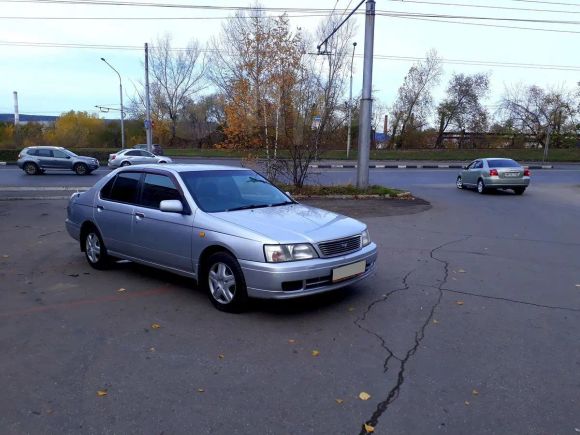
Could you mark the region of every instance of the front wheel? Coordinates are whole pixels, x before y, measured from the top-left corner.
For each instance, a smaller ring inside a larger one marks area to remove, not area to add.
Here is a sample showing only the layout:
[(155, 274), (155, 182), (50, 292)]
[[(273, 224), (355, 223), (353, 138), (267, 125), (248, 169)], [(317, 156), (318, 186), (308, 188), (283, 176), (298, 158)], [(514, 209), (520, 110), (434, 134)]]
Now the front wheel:
[(243, 311), (247, 304), (247, 293), (245, 280), (241, 269), (236, 259), (228, 253), (224, 252), (219, 252), (209, 257), (205, 274), (201, 279), (205, 281), (205, 286), (212, 304), (219, 310), (227, 312), (235, 313)]
[(110, 263), (110, 259), (101, 236), (97, 230), (91, 227), (86, 233), (84, 239), (84, 249), (86, 258), (90, 266), (99, 270), (105, 269)]
[(463, 189), (462, 177), (460, 176), (458, 176), (456, 182), (456, 187), (459, 189)]
[(26, 174), (29, 175), (35, 175), (39, 172), (39, 168), (38, 167), (35, 163), (29, 162), (27, 162), (24, 166), (23, 168)]
[(477, 189), (478, 193), (482, 194), (486, 193), (486, 189), (487, 190), (484, 183), (482, 179), (479, 179), (477, 183)]
[(524, 187), (518, 187), (513, 189), (515, 194), (517, 195), (521, 195), (525, 192), (526, 188)]
[(89, 171), (88, 170), (88, 166), (83, 163), (77, 163), (74, 167), (73, 169), (76, 174), (79, 175), (87, 175)]

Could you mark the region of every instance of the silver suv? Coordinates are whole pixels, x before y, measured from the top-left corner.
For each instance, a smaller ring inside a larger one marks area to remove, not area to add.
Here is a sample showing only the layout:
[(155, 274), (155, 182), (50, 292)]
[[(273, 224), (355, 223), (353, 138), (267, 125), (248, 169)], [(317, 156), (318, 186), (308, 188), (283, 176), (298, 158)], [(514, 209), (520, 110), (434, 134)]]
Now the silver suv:
[(27, 175), (35, 175), (40, 173), (44, 173), (47, 169), (66, 170), (71, 170), (80, 175), (87, 175), (99, 168), (99, 161), (95, 158), (83, 156), (79, 156), (69, 150), (62, 147), (46, 146), (25, 147), (19, 154), (17, 164), (19, 168), (23, 169)]

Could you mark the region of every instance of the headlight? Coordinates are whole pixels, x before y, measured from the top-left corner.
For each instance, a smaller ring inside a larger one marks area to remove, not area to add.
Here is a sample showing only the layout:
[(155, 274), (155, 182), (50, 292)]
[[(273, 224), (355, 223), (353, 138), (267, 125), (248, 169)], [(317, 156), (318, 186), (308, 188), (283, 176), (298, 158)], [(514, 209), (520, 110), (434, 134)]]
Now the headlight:
[(361, 237), (362, 245), (363, 247), (368, 245), (371, 241), (370, 236), (368, 230), (366, 230), (362, 232)]
[(288, 245), (264, 245), (264, 249), (265, 257), (267, 262), (284, 262), (302, 260), (317, 258), (318, 256), (313, 247), (309, 244), (290, 244)]

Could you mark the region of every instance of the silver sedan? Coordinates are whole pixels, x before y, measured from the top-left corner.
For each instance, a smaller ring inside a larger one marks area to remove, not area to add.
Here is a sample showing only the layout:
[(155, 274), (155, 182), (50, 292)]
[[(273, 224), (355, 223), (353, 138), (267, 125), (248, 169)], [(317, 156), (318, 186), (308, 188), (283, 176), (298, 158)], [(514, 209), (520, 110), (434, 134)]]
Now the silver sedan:
[(223, 311), (241, 311), (248, 297), (285, 299), (325, 292), (353, 284), (374, 274), (378, 247), (371, 241), (365, 224), (351, 218), (298, 203), (254, 171), (238, 168), (214, 165), (173, 165), (159, 166), (143, 165), (122, 168), (112, 172), (87, 192), (72, 194), (67, 210), (66, 228), (70, 235), (79, 242), (89, 264), (96, 269), (105, 268), (113, 258), (133, 261), (197, 279), (200, 287), (206, 290), (214, 306)]
[(522, 166), (514, 160), (505, 158), (485, 158), (475, 160), (472, 162), (461, 171), (456, 180), (456, 185), (458, 189), (469, 188), (475, 188), (478, 192), (482, 194), (494, 189), (512, 189), (517, 196), (523, 194), (530, 183), (530, 170)]
[(154, 164), (161, 163), (159, 164), (172, 163), (172, 161), (169, 157), (161, 156), (157, 156), (145, 150), (133, 149), (126, 149), (109, 155), (108, 166), (112, 168), (124, 167), (127, 166), (141, 164)]

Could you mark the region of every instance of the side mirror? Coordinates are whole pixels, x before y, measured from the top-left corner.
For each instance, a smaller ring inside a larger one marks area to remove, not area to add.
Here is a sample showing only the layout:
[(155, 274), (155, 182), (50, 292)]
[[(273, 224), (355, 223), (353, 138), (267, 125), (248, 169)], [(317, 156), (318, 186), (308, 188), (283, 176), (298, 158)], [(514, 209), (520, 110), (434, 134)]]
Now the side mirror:
[(465, 170), (468, 168), (467, 164), (466, 166), (465, 164), (462, 168)]
[(67, 155), (66, 158), (66, 159), (70, 159), (71, 157)]
[(183, 205), (180, 200), (165, 200), (160, 202), (160, 207), (159, 205), (160, 210), (164, 212), (177, 213), (183, 213)]

